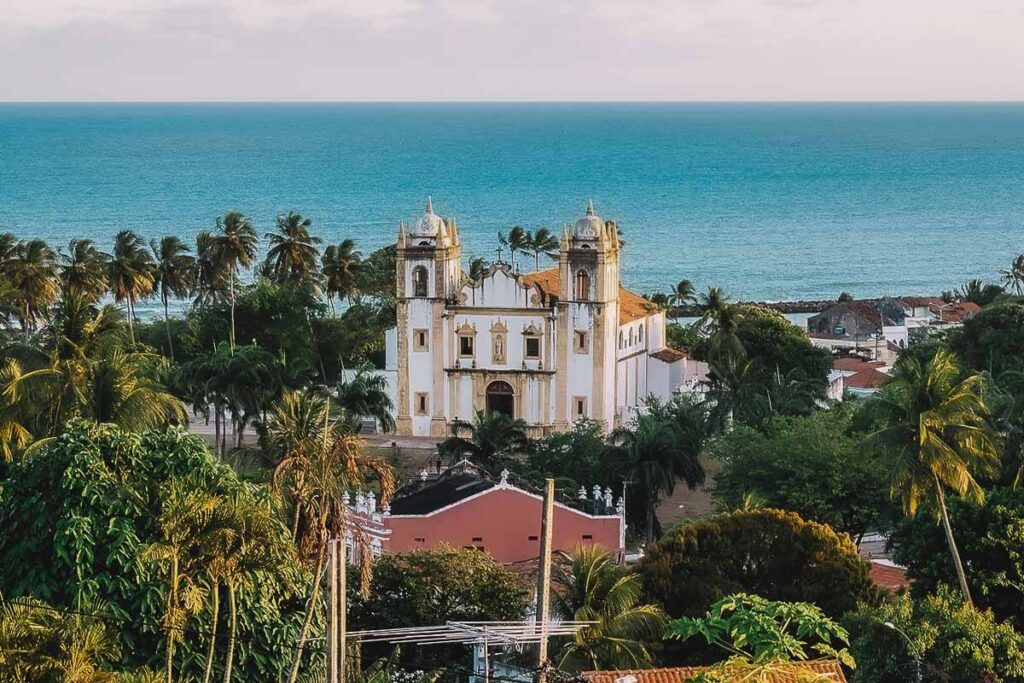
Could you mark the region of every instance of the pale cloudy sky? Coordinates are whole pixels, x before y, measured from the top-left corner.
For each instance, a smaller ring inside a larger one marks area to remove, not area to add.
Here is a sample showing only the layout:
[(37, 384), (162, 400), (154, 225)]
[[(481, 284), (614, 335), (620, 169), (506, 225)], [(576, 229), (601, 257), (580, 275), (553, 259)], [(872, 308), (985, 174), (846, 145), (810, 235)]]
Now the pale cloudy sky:
[(902, 100), (1024, 100), (1024, 0), (0, 0), (0, 100)]

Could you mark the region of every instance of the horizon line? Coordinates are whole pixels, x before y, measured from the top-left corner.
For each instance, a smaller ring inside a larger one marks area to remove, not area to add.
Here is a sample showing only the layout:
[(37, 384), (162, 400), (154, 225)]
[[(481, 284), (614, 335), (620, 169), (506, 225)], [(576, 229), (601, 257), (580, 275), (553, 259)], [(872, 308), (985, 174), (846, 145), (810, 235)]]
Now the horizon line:
[(217, 100), (195, 99), (165, 100), (157, 99), (95, 99), (11, 100), (0, 99), (0, 105), (66, 105), (70, 104), (97, 105), (132, 105), (207, 104), (226, 105), (230, 104), (287, 105), (299, 104), (308, 105), (517, 105), (555, 104), (560, 105), (616, 104), (627, 105), (716, 105), (731, 104), (744, 105), (902, 105), (948, 105), (952, 104), (975, 105), (1024, 105), (1024, 99), (1012, 100), (977, 100), (879, 99), (872, 100), (822, 99), (794, 100), (749, 99), (667, 100), (646, 99), (626, 100), (569, 99), (565, 100), (470, 100), (417, 99), (403, 100), (382, 99), (342, 100), (272, 100), (250, 99)]

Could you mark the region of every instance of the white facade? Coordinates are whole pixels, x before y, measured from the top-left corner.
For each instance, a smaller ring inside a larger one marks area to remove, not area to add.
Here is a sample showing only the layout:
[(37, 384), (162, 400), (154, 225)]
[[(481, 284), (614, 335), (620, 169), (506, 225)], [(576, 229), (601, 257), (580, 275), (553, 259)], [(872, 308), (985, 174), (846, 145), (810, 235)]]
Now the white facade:
[(503, 412), (526, 422), (534, 436), (568, 428), (575, 420), (587, 417), (610, 429), (629, 420), (649, 395), (667, 398), (706, 371), (679, 352), (665, 347), (665, 315), (644, 298), (621, 288), (619, 281), (620, 246), (614, 223), (597, 217), (591, 204), (572, 229), (563, 229), (557, 268), (522, 274), (507, 264), (495, 263), (473, 283), (462, 274), (459, 235), (455, 222), (437, 217), (429, 200), (425, 214), (410, 228), (400, 225), (397, 255), (398, 328), (387, 336), (387, 369), (396, 373), (395, 403), (398, 434), (442, 437), (453, 420), (473, 421), (478, 412)]

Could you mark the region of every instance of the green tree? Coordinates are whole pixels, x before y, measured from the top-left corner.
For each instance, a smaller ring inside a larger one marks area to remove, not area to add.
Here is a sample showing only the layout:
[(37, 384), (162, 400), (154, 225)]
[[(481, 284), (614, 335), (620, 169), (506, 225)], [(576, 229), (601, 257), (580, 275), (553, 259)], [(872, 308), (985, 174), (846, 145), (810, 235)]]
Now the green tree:
[(270, 246), (266, 256), (266, 263), (269, 269), (271, 278), (279, 284), (287, 284), (316, 282), (318, 278), (320, 251), (318, 245), (324, 240), (310, 232), (312, 221), (293, 211), (277, 217), (277, 231), (265, 234)]
[(948, 333), (948, 345), (963, 361), (965, 365), (978, 371), (987, 371), (996, 377), (1010, 370), (1024, 370), (1024, 305), (1011, 302), (988, 306), (976, 315), (965, 320), (962, 326)]
[(177, 237), (169, 235), (164, 237), (158, 242), (154, 241), (151, 245), (155, 258), (154, 285), (163, 305), (169, 357), (174, 360), (174, 349), (169, 316), (169, 301), (172, 297), (176, 299), (184, 299), (190, 295), (195, 284), (196, 272), (196, 259), (189, 254), (189, 247)]
[[(503, 621), (523, 619), (526, 609), (526, 592), (515, 574), (481, 551), (440, 548), (408, 553), (385, 554), (376, 562), (368, 590), (364, 590), (365, 577), (354, 575), (349, 583), (349, 623), (352, 630), (370, 628), (393, 628), (442, 624), (449, 621)], [(463, 658), (466, 650), (461, 646), (432, 646), (428, 648), (415, 648), (408, 652), (409, 658), (418, 668), (435, 668)], [(375, 649), (365, 645), (368, 655)]]
[(1005, 285), (1013, 291), (1018, 296), (1024, 296), (1024, 254), (1018, 254), (1012, 261), (1009, 267), (1001, 272)]
[(515, 255), (517, 251), (526, 251), (530, 248), (528, 232), (519, 225), (515, 225), (506, 233), (499, 232), (498, 237), (499, 243), (509, 250), (511, 264), (515, 266)]
[(692, 282), (686, 278), (676, 283), (672, 288), (666, 303), (672, 308), (673, 312), (677, 309), (681, 307), (696, 303), (696, 291)]
[(116, 302), (126, 302), (128, 323), (130, 338), (133, 346), (135, 342), (134, 330), (135, 308), (136, 301), (147, 299), (154, 290), (156, 273), (154, 260), (143, 239), (132, 230), (121, 230), (115, 237), (109, 268), (110, 290)]
[(726, 509), (740, 509), (749, 496), (755, 496), (767, 506), (796, 512), (805, 518), (827, 524), (858, 539), (868, 532), (884, 530), (888, 526), (890, 509), (887, 466), (883, 458), (875, 452), (865, 453), (862, 447), (863, 435), (853, 432), (853, 410), (838, 407), (803, 417), (776, 418), (770, 421), (763, 431), (741, 426), (715, 440), (708, 449), (722, 463), (715, 475), (714, 496), (719, 505)]
[[(1024, 679), (1024, 637), (1007, 623), (1000, 623), (990, 611), (980, 611), (963, 602), (951, 589), (940, 589), (938, 593), (915, 598), (903, 594), (876, 607), (863, 606), (848, 616), (845, 622), (851, 634), (851, 651), (858, 664), (850, 683), (902, 683), (913, 679), (915, 670), (914, 654), (921, 656), (924, 683), (974, 683), (978, 682), (1007, 683)], [(891, 624), (908, 636), (910, 643), (898, 632), (885, 624)]]
[(668, 403), (662, 403), (651, 397), (646, 404), (647, 412), (639, 414), (632, 424), (614, 430), (610, 436), (605, 455), (608, 470), (615, 479), (629, 482), (627, 505), (640, 506), (643, 512), (643, 526), (646, 543), (652, 543), (659, 528), (655, 512), (658, 504), (663, 496), (673, 494), (677, 481), (683, 481), (692, 490), (704, 482), (705, 472), (698, 456), (711, 430), (706, 404), (686, 398), (680, 398)]
[(109, 289), (108, 271), (110, 255), (100, 251), (91, 239), (72, 239), (69, 243), (67, 255), (61, 254), (61, 279), (64, 291), (79, 294), (92, 301), (98, 301)]
[(395, 423), (392, 413), (394, 405), (390, 397), (386, 377), (367, 368), (360, 368), (349, 381), (339, 381), (337, 388), (337, 405), (345, 414), (352, 428), (358, 429), (358, 421), (363, 416), (372, 416), (379, 423), (382, 430), (386, 432), (394, 431)]
[(195, 306), (205, 306), (223, 300), (225, 291), (227, 287), (226, 278), (227, 274), (216, 252), (217, 244), (217, 239), (212, 232), (205, 230), (199, 232), (196, 237), (195, 281), (194, 286), (196, 296), (194, 302)]
[(558, 238), (547, 228), (541, 227), (535, 231), (526, 233), (524, 248), (533, 253), (535, 260), (535, 271), (539, 269), (539, 258), (542, 254), (552, 258), (557, 258), (560, 246)]
[[(958, 547), (970, 571), (967, 576), (970, 592), (980, 607), (993, 610), (998, 621), (1011, 620), (1016, 630), (1024, 630), (1024, 509), (1024, 489), (1011, 487), (996, 487), (988, 491), (983, 503), (956, 497), (950, 498), (948, 512), (951, 524), (957, 531)], [(957, 581), (955, 570), (948, 558), (948, 546), (943, 532), (935, 523), (932, 515), (923, 511), (898, 523), (891, 535), (894, 561), (906, 567), (914, 597), (920, 599), (935, 592), (943, 585), (955, 585)]]
[(1000, 455), (998, 438), (987, 422), (989, 412), (984, 398), (985, 382), (979, 374), (962, 379), (963, 371), (956, 357), (948, 350), (941, 350), (924, 366), (916, 357), (908, 356), (896, 364), (890, 380), (872, 404), (881, 428), (870, 437), (874, 445), (883, 449), (890, 462), (890, 489), (892, 497), (900, 499), (906, 514), (914, 514), (922, 504), (930, 507), (941, 521), (965, 601), (971, 604), (971, 595), (949, 519), (946, 500), (946, 490), (976, 500), (982, 500), (983, 492), (975, 479), (975, 474), (992, 475), (998, 468)]
[(852, 668), (854, 662), (848, 651), (849, 635), (842, 626), (825, 615), (820, 608), (810, 603), (773, 601), (759, 596), (740, 593), (727, 596), (715, 602), (703, 617), (682, 617), (669, 623), (666, 629), (666, 638), (684, 641), (698, 636), (725, 653), (729, 659), (738, 659), (749, 664), (768, 664), (774, 662), (805, 661), (813, 657), (823, 657), (837, 660)]
[(557, 567), (553, 577), (555, 586), (554, 611), (561, 619), (597, 622), (578, 631), (560, 650), (558, 668), (563, 671), (643, 668), (651, 665), (651, 644), (660, 639), (665, 621), (664, 614), (655, 605), (641, 604), (641, 578), (616, 562), (608, 551), (598, 546), (577, 547), (572, 553), (570, 567)]
[(219, 502), (218, 498), (201, 490), (187, 490), (179, 484), (173, 483), (168, 492), (157, 520), (157, 526), (162, 539), (147, 545), (142, 554), (143, 558), (158, 564), (167, 577), (166, 605), (163, 620), (163, 626), (166, 638), (165, 681), (171, 683), (174, 679), (174, 646), (183, 638), (183, 629), (188, 615), (198, 613), (205, 599), (188, 560), (193, 548), (200, 546), (202, 533), (210, 521)]
[(510, 417), (504, 413), (477, 411), (473, 423), (455, 419), (450, 425), (451, 436), (439, 444), (437, 451), (454, 459), (465, 457), (481, 467), (493, 469), (504, 466), (508, 458), (529, 449), (531, 443), (526, 434), (526, 424), (523, 420)]
[(236, 283), (239, 268), (250, 268), (256, 256), (258, 237), (250, 220), (238, 211), (232, 211), (217, 219), (217, 231), (212, 238), (210, 246), (218, 271), (227, 273), (228, 285), (228, 299), (230, 310), (230, 323), (229, 346), (233, 350), (235, 346), (236, 332), (235, 321)]
[(358, 291), (357, 286), (362, 265), (362, 254), (356, 250), (354, 240), (346, 239), (335, 245), (328, 245), (323, 254), (321, 275), (324, 282), (324, 287), (332, 312), (334, 308), (334, 298), (351, 300), (352, 295)]
[(979, 279), (973, 279), (960, 287), (959, 293), (960, 297), (964, 300), (984, 307), (990, 304), (1004, 293), (1003, 287), (997, 284), (991, 283), (985, 283)]
[(34, 331), (47, 316), (49, 309), (57, 300), (60, 294), (60, 282), (57, 270), (57, 254), (43, 239), (34, 239), (17, 243), (14, 255), (7, 269), (7, 277), (11, 290), (11, 304), (19, 321), (23, 332)]
[(650, 548), (639, 566), (647, 599), (662, 606), (673, 617), (703, 615), (718, 599), (739, 592), (759, 595), (770, 600), (814, 603), (832, 618), (837, 618), (861, 601), (873, 601), (878, 597), (870, 579), (868, 563), (859, 557), (856, 547), (847, 535), (838, 535), (828, 526), (803, 520), (798, 514), (777, 510), (764, 509), (738, 511), (684, 524), (670, 530)]

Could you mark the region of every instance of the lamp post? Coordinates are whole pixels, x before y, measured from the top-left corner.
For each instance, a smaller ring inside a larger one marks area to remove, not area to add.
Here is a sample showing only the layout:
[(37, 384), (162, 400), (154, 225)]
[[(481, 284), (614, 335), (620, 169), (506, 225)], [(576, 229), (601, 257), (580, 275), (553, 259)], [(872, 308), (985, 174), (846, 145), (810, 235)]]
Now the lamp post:
[(886, 621), (883, 626), (899, 634), (907, 643), (909, 653), (913, 656), (915, 663), (915, 683), (922, 683), (922, 660), (921, 655), (917, 647), (907, 634), (893, 623)]

